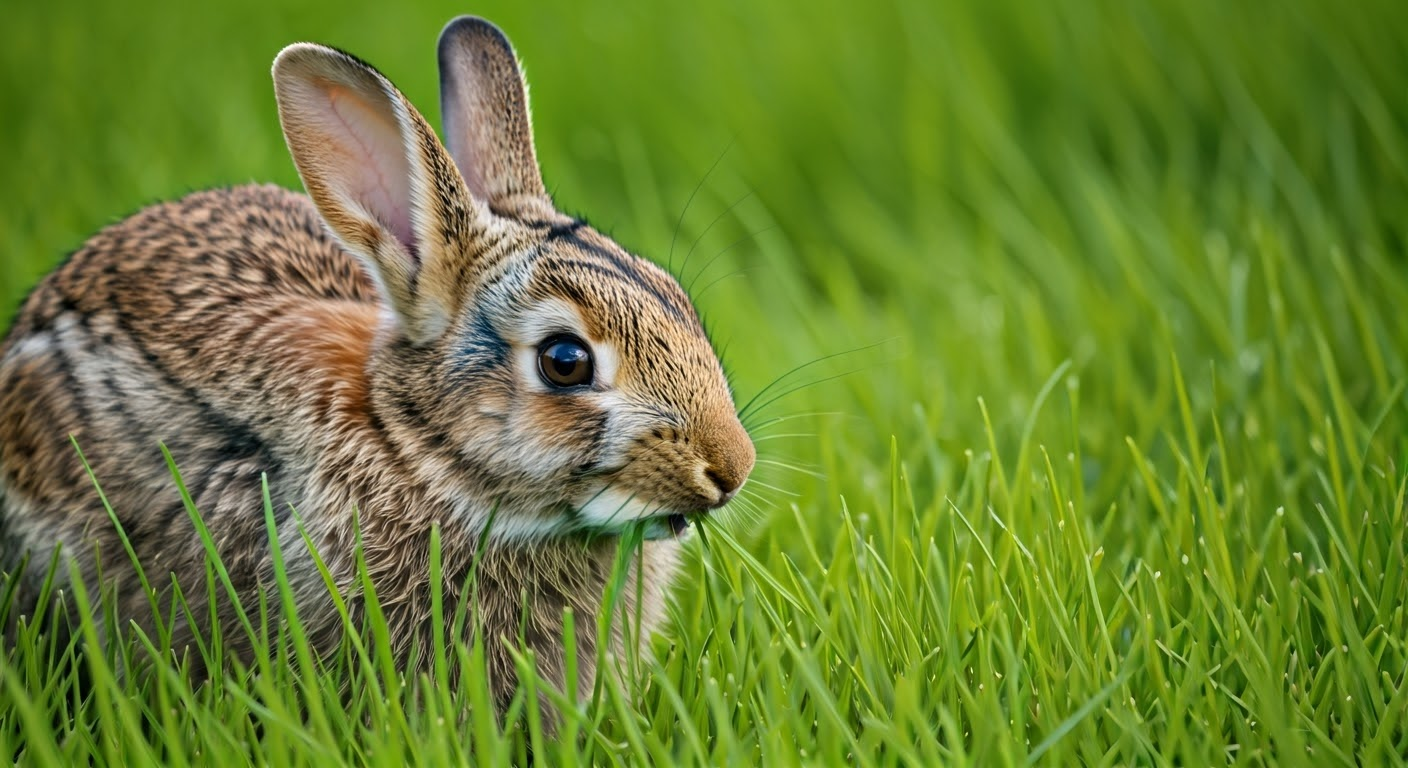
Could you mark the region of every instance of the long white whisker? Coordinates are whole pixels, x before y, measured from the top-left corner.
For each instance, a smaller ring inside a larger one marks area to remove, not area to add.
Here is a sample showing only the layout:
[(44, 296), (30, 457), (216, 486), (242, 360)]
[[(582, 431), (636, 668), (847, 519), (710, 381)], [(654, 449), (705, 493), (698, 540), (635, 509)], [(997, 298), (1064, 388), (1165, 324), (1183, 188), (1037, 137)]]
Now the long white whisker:
[(780, 468), (806, 475), (819, 479), (824, 479), (825, 475), (816, 469), (808, 468), (799, 465), (781, 461), (761, 458), (757, 460), (757, 464)]
[(772, 485), (756, 479), (750, 479), (749, 485), (759, 486), (790, 497), (799, 498), (801, 494)]
[(801, 412), (774, 417), (768, 420), (755, 425), (749, 429), (750, 433), (756, 432), (776, 424), (803, 418), (828, 417), (845, 417), (849, 415), (844, 412), (837, 411), (825, 412), (814, 411), (810, 412)]
[(756, 437), (752, 437), (753, 442), (756, 443), (773, 440), (794, 438), (797, 439), (810, 439), (818, 437), (818, 433), (777, 433), (779, 434), (765, 435)]

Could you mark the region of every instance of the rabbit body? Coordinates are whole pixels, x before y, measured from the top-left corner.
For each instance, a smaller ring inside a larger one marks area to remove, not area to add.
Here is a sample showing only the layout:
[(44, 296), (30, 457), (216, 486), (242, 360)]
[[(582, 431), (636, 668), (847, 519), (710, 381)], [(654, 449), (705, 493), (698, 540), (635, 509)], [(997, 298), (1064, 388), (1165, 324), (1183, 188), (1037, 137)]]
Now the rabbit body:
[[(630, 570), (620, 610), (643, 620), (642, 639), (661, 618), (686, 512), (715, 508), (731, 498), (753, 467), (753, 446), (737, 419), (723, 372), (688, 299), (671, 277), (550, 204), (534, 160), (525, 93), (512, 50), (495, 27), (467, 16), (450, 23), (439, 44), (448, 150), (393, 86), (368, 65), (332, 49), (301, 43), (285, 50), (274, 65), (281, 120), (309, 197), (266, 185), (210, 190), (148, 208), (96, 235), (30, 294), (0, 349), (0, 569), (20, 581), (16, 612), (29, 609), (55, 547), (82, 572), (87, 587), (111, 590), (122, 617), (148, 623), (152, 610), (120, 537), (67, 437), (77, 439), (167, 617), (175, 580), (191, 609), (173, 628), (178, 651), (208, 629), (205, 548), (158, 448), (167, 445), (242, 603), (277, 597), (261, 480), (266, 476), (277, 535), (300, 620), (318, 652), (332, 651), (344, 625), (308, 545), (315, 549), (356, 621), (364, 606), (354, 552), (360, 551), (402, 665), (427, 664), (431, 630), (430, 537), (439, 529), (445, 606), (474, 600), (470, 630), (484, 637), (491, 686), (502, 707), (517, 685), (511, 648), (533, 649), (541, 674), (564, 686), (563, 612), (578, 616), (579, 691), (592, 684), (596, 618), (625, 527), (644, 526), (647, 539)], [(215, 607), (229, 651), (251, 652), (231, 602), (217, 584)], [(617, 620), (611, 642), (619, 651), (626, 635)]]

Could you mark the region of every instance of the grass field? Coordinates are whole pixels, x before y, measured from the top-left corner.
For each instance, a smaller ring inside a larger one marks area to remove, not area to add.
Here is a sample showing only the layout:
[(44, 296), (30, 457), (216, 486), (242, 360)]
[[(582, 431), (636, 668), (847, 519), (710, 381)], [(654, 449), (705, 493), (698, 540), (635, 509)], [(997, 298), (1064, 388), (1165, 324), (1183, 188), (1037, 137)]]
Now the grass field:
[[(763, 460), (743, 509), (695, 536), (668, 627), (635, 669), (584, 704), (559, 742), (533, 745), (545, 764), (1366, 765), (1408, 762), (1408, 78), (1408, 7), (1395, 0), (1069, 2), (904, 0), (864, 7), (842, 2), (582, 3), (188, 3), (148, 0), (140, 10), (115, 3), (10, 3), (0, 32), (0, 306), (6, 319), (31, 284), (95, 229), (151, 201), (212, 185), (264, 180), (299, 186), (277, 124), (268, 66), (282, 44), (309, 38), (351, 50), (382, 68), (437, 125), (434, 38), (449, 16), (470, 11), (496, 20), (516, 43), (532, 84), (539, 155), (557, 202), (681, 275), (710, 324), (744, 402), (804, 363), (761, 396), (750, 420)], [(0, 653), (0, 755), (29, 764), (493, 764), (518, 757), (536, 737), (497, 732), (471, 686), (416, 699), (372, 650), (315, 672), (289, 652), (196, 689), (169, 665), (138, 681), (113, 676), (115, 662), (148, 655), (141, 641), (86, 658), (60, 653), (31, 633)]]

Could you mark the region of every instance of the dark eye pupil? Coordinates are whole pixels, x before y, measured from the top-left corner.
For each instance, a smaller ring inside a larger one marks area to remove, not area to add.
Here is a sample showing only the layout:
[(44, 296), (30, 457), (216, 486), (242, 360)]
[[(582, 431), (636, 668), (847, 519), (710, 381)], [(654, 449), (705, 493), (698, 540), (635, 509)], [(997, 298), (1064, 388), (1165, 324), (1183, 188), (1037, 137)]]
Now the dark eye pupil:
[(579, 367), (585, 364), (586, 360), (585, 350), (568, 344), (560, 343), (553, 346), (550, 351), (554, 371), (559, 375), (565, 377), (570, 376), (577, 371)]
[(539, 364), (541, 373), (546, 382), (552, 385), (563, 387), (590, 384), (592, 375), (592, 362), (590, 353), (584, 344), (574, 339), (569, 338), (549, 341), (541, 348)]

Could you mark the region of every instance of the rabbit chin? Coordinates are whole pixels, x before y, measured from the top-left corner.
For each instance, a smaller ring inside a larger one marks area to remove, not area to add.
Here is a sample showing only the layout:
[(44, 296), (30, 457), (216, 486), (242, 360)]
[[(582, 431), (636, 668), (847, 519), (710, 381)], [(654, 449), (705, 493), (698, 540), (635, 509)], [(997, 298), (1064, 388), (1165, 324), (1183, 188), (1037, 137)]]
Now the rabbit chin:
[(606, 488), (594, 495), (577, 510), (576, 518), (583, 527), (600, 531), (620, 532), (634, 524), (644, 524), (644, 538), (652, 540), (678, 538), (686, 531), (681, 523), (673, 521), (672, 517), (683, 520), (683, 515), (641, 499), (634, 495), (622, 490)]

